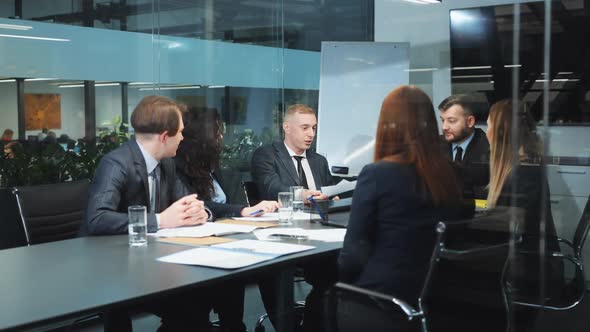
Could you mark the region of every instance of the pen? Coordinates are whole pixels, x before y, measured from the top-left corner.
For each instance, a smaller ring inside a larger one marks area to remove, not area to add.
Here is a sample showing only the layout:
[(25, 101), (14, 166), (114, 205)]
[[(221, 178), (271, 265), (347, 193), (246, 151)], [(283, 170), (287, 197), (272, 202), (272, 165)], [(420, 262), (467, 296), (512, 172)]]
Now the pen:
[(271, 234), (267, 236), (271, 238), (286, 239), (303, 240), (307, 240), (309, 236), (305, 235), (287, 234)]
[(324, 221), (328, 219), (326, 218), (324, 213), (321, 209), (319, 205), (315, 199), (314, 199), (312, 195), (311, 195), (306, 199), (312, 203), (320, 216), (320, 217)]
[(264, 210), (259, 210), (255, 211), (249, 214), (249, 216), (254, 216), (259, 214), (264, 213)]

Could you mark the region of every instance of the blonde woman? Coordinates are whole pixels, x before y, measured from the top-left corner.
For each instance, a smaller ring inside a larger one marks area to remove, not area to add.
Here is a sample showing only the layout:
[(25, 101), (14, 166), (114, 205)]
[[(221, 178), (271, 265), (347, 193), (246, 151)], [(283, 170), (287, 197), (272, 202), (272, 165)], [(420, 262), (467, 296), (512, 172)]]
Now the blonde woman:
[(542, 161), (541, 146), (540, 140), (536, 133), (535, 124), (529, 113), (520, 105), (514, 110), (511, 100), (506, 99), (496, 103), (491, 107), (487, 123), (488, 127), (487, 136), (490, 143), (490, 182), (488, 188), (488, 206), (516, 206), (525, 209), (524, 244), (530, 249), (539, 249), (538, 244), (540, 236), (546, 237), (548, 245), (553, 249), (558, 249), (557, 243), (554, 238), (556, 233), (549, 202), (549, 190)]
[[(538, 299), (540, 304), (543, 298), (549, 297), (560, 292), (563, 284), (563, 266), (560, 260), (551, 259), (550, 252), (558, 252), (559, 248), (549, 200), (549, 190), (542, 160), (541, 144), (536, 132), (535, 125), (529, 113), (520, 105), (513, 107), (511, 100), (501, 100), (491, 107), (487, 122), (488, 126), (487, 136), (490, 143), (490, 179), (488, 197), (488, 205), (492, 207), (499, 206), (514, 206), (524, 209), (524, 227), (521, 227), (522, 241), (517, 245), (515, 254), (510, 256), (507, 270), (503, 281), (509, 291), (510, 297), (525, 296), (531, 299)], [(538, 314), (533, 310), (523, 310), (512, 323), (519, 329), (528, 328), (535, 323)]]

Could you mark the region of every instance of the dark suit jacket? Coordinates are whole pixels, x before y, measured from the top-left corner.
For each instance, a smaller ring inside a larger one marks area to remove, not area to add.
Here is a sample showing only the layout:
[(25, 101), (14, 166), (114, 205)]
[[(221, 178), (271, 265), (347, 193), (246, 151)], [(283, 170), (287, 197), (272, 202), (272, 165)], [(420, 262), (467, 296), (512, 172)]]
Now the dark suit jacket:
[[(276, 200), (279, 192), (289, 191), (289, 187), (298, 185), (298, 174), (295, 166), (283, 142), (275, 142), (270, 145), (264, 146), (257, 149), (254, 154), (252, 160), (252, 176), (258, 187), (260, 198), (267, 200)], [(319, 190), (322, 186), (327, 186), (335, 183), (330, 173), (327, 160), (322, 156), (310, 150), (306, 150), (306, 154), (314, 179), (316, 188)]]
[[(548, 183), (544, 171), (544, 167), (539, 165), (522, 164), (514, 167), (510, 175), (504, 184), (500, 195), (497, 202), (497, 206), (516, 206), (524, 209), (524, 216), (525, 222), (524, 227), (521, 231), (523, 235), (523, 241), (521, 246), (528, 250), (539, 251), (540, 226), (541, 220), (545, 220), (546, 244), (548, 249), (555, 251), (559, 251), (559, 246), (556, 239), (557, 233), (552, 216)], [(541, 190), (544, 185), (548, 189), (544, 192)]]
[[(241, 217), (241, 210), (247, 206), (243, 205), (235, 204), (218, 203), (213, 201), (205, 201), (205, 204), (216, 218), (233, 217)], [(196, 192), (190, 184), (188, 177), (182, 170), (183, 169), (177, 166), (177, 174), (180, 179), (183, 183), (192, 193), (196, 193), (200, 198), (200, 193)], [(221, 171), (217, 170), (213, 174), (213, 176), (218, 182), (223, 189), (223, 184), (222, 179), (220, 175)], [(182, 162), (178, 159), (175, 159), (177, 165)]]
[(396, 296), (411, 303), (415, 303), (424, 280), (435, 241), (435, 227), (438, 221), (467, 217), (473, 214), (473, 206), (461, 207), (459, 201), (457, 206), (443, 208), (434, 206), (423, 182), (413, 165), (395, 163), (382, 161), (365, 166), (359, 175), (353, 198), (348, 228), (339, 258), (339, 277), (343, 281)]
[[(463, 160), (460, 165), (454, 164), (455, 170), (458, 178), (461, 182), (463, 190), (464, 198), (472, 198), (485, 199), (487, 196), (485, 188), (489, 182), (489, 154), (490, 146), (484, 131), (476, 127), (474, 135), (464, 154)], [(452, 160), (453, 158), (452, 144), (447, 142), (443, 140), (443, 147), (447, 156)]]
[[(136, 140), (131, 140), (104, 156), (101, 160), (96, 171), (89, 193), (88, 207), (86, 212), (85, 221), (80, 230), (81, 235), (100, 235), (123, 234), (128, 232), (128, 225), (127, 208), (132, 205), (145, 205), (149, 211), (150, 207), (148, 177), (145, 161)], [(174, 161), (168, 157), (160, 161), (161, 170), (160, 177), (160, 189), (157, 213), (162, 212), (177, 200), (190, 193), (177, 177)], [(148, 232), (157, 232), (157, 227), (156, 215), (148, 212)]]

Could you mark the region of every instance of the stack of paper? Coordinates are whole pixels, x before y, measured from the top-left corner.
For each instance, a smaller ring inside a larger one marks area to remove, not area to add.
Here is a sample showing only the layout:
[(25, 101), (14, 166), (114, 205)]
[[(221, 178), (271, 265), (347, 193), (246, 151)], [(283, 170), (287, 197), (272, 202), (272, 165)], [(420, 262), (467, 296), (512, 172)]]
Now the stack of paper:
[(256, 229), (256, 226), (230, 224), (220, 223), (208, 222), (197, 226), (161, 229), (151, 235), (157, 237), (196, 237), (219, 236), (237, 233), (249, 233)]
[(268, 242), (253, 240), (243, 240), (207, 247), (201, 247), (180, 252), (159, 258), (158, 260), (164, 262), (191, 265), (196, 265), (227, 269), (231, 269), (243, 267), (269, 260), (284, 255), (309, 250), (314, 248), (313, 246), (301, 245), (273, 242)]

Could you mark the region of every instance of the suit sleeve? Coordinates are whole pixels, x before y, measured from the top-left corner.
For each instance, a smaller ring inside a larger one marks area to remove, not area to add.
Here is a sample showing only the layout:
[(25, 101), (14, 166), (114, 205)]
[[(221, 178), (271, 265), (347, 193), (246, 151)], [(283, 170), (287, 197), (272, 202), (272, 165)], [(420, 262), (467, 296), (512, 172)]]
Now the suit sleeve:
[(355, 282), (359, 277), (367, 261), (373, 250), (376, 225), (377, 203), (376, 185), (377, 181), (370, 164), (363, 169), (359, 175), (356, 188), (354, 193), (349, 221), (346, 234), (341, 252), (338, 260), (340, 280), (350, 283)]
[(241, 210), (247, 206), (232, 204), (220, 203), (212, 201), (206, 201), (205, 204), (211, 211), (215, 219), (219, 218), (236, 217), (241, 217)]
[(121, 201), (122, 194), (126, 188), (128, 175), (125, 167), (121, 163), (110, 156), (105, 156), (100, 162), (95, 174), (95, 177), (90, 189), (88, 207), (86, 213), (87, 230), (89, 235), (103, 235), (122, 234), (127, 233), (128, 221), (127, 213), (118, 212), (118, 207)]
[(253, 179), (256, 183), (259, 191), (260, 199), (267, 200), (276, 200), (279, 192), (289, 191), (289, 185), (284, 184), (281, 180), (278, 174), (278, 170), (276, 168), (275, 156), (273, 154), (272, 149), (265, 147), (256, 150), (252, 159), (252, 171)]

